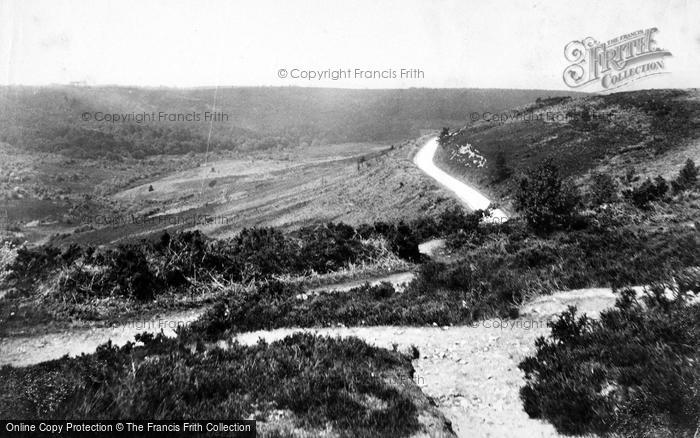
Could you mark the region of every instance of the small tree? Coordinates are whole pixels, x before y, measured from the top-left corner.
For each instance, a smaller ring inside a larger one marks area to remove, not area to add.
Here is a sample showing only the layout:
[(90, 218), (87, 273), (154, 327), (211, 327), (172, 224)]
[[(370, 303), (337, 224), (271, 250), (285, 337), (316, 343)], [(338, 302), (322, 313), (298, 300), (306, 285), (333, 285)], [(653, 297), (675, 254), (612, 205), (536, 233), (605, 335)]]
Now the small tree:
[(548, 231), (560, 226), (567, 225), (575, 214), (581, 198), (573, 185), (564, 182), (560, 175), (557, 167), (548, 159), (527, 173), (520, 181), (515, 197), (516, 210), (522, 213), (530, 226), (539, 231)]
[(649, 178), (638, 187), (634, 189), (630, 192), (630, 197), (633, 203), (636, 207), (644, 209), (648, 207), (650, 202), (662, 200), (668, 191), (668, 185), (665, 179), (659, 175), (653, 181)]
[(438, 139), (439, 144), (444, 145), (446, 141), (449, 136), (449, 128), (445, 127), (443, 127)]
[(496, 154), (494, 164), (495, 182), (501, 182), (509, 178), (512, 173), (512, 169), (507, 166), (507, 162), (505, 153), (500, 149)]
[(685, 163), (684, 167), (679, 171), (679, 176), (672, 183), (673, 190), (677, 193), (682, 191), (687, 190), (693, 187), (697, 184), (697, 179), (699, 171), (692, 159), (688, 158)]
[(148, 190), (150, 192), (154, 191), (154, 189), (152, 185), (149, 185)]
[(617, 187), (615, 181), (609, 174), (597, 173), (592, 178), (590, 192), (591, 204), (598, 205), (615, 202), (617, 199)]

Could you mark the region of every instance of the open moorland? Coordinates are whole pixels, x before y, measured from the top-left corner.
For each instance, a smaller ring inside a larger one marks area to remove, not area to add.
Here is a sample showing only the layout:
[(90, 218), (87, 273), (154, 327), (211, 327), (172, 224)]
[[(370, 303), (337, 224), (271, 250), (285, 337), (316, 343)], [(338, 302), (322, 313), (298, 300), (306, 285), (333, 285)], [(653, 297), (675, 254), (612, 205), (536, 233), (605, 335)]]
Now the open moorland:
[[(509, 220), (489, 221), (490, 210), (465, 211), (452, 195), (411, 164), (411, 158), (432, 136), (400, 141), (345, 139), (359, 142), (318, 149), (302, 148), (287, 159), (285, 149), (240, 155), (226, 151), (188, 169), (185, 157), (172, 158), (172, 171), (149, 175), (111, 189), (106, 196), (117, 209), (153, 218), (193, 213), (237, 217), (237, 224), (173, 225), (154, 222), (80, 229), (33, 246), (8, 237), (1, 252), (0, 342), (7, 365), (0, 369), (0, 414), (17, 418), (199, 418), (205, 415), (257, 419), (262, 437), (328, 436), (520, 436), (524, 430), (550, 437), (575, 434), (617, 437), (693, 437), (700, 417), (700, 303), (700, 191), (698, 157), (700, 142), (697, 91), (654, 90), (598, 96), (552, 97), (541, 93), (528, 104), (514, 104), (510, 112), (558, 111), (570, 117), (558, 121), (522, 119), (505, 123), (479, 123), (440, 133), (436, 165), (499, 201)], [(128, 331), (94, 350), (60, 348), (61, 341), (76, 335), (92, 348), (94, 338), (103, 339), (109, 326)], [(129, 343), (135, 322), (187, 318), (166, 334), (150, 327)], [(387, 281), (398, 273), (406, 284)]]

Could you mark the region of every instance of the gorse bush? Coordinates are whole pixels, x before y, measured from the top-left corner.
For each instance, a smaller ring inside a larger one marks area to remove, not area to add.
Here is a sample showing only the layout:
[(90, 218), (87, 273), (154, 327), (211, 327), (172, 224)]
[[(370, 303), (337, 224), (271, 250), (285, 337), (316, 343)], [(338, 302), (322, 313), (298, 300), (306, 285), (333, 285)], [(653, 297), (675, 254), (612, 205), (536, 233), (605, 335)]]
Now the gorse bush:
[(438, 137), (438, 143), (441, 145), (445, 145), (450, 135), (450, 133), (449, 128), (445, 127), (443, 127)]
[(675, 277), (678, 287), (680, 293), (685, 293), (691, 291), (697, 294), (700, 294), (700, 266), (696, 266), (694, 267), (690, 267), (683, 269), (676, 273)]
[(228, 333), (296, 326), (306, 327), (337, 325), (402, 325), (461, 324), (489, 316), (510, 317), (517, 315), (517, 306), (528, 297), (556, 290), (600, 286), (623, 286), (649, 282), (668, 277), (668, 273), (700, 265), (700, 234), (684, 227), (648, 232), (620, 229), (591, 229), (534, 237), (515, 224), (508, 223), (493, 229), (483, 224), (470, 234), (465, 234), (463, 247), (455, 249), (455, 259), (450, 263), (428, 261), (420, 265), (416, 279), (400, 293), (388, 284), (372, 287), (367, 285), (342, 293), (321, 293), (307, 297), (302, 286), (274, 281), (267, 281), (252, 288), (234, 288), (199, 321), (192, 326), (193, 331), (210, 340), (220, 339)]
[[(193, 279), (206, 280), (213, 276), (235, 282), (263, 281), (276, 275), (301, 275), (311, 272), (323, 274), (341, 269), (349, 264), (372, 260), (387, 250), (377, 247), (354, 228), (344, 224), (331, 223), (301, 229), (287, 235), (274, 228), (259, 228), (245, 229), (233, 238), (220, 240), (208, 238), (199, 231), (189, 231), (171, 235), (165, 233), (156, 241), (143, 241), (100, 250), (72, 245), (65, 249), (49, 246), (33, 248), (19, 247), (16, 258), (8, 265), (6, 282), (30, 294), (39, 282), (54, 282), (60, 299), (81, 302), (93, 297), (122, 296), (145, 300), (172, 288), (188, 287)], [(402, 223), (397, 225), (380, 223), (362, 228), (366, 234), (380, 236), (389, 242), (390, 250), (411, 262), (419, 259), (418, 242), (411, 227)]]
[(564, 181), (560, 175), (559, 170), (549, 159), (537, 166), (520, 179), (515, 196), (515, 204), (516, 208), (533, 228), (539, 231), (550, 231), (557, 228), (568, 226), (575, 215), (580, 202), (580, 197), (574, 186)]
[[(419, 240), (413, 228), (402, 221), (397, 224), (378, 222), (371, 225), (362, 225), (358, 227), (357, 231), (363, 238), (382, 237), (386, 238), (389, 244), (390, 249), (401, 258), (414, 262), (420, 261)], [(421, 226), (426, 226), (426, 222), (421, 222)]]
[(614, 179), (608, 174), (602, 173), (598, 173), (593, 176), (590, 191), (590, 200), (593, 205), (599, 205), (611, 203), (617, 201), (617, 186)]
[(672, 183), (673, 190), (677, 193), (682, 191), (691, 189), (697, 185), (698, 169), (694, 162), (689, 158), (685, 163), (683, 168), (679, 171), (679, 175)]
[(507, 164), (507, 160), (505, 152), (503, 150), (499, 150), (496, 154), (494, 162), (494, 168), (493, 173), (495, 182), (502, 182), (508, 179), (512, 175), (513, 171)]
[(657, 287), (641, 302), (637, 301), (634, 290), (625, 290), (613, 310), (602, 312), (599, 321), (578, 315), (572, 307), (551, 324), (551, 338), (536, 340), (537, 351), (534, 356), (524, 359), (519, 366), (525, 372), (526, 386), (520, 390), (526, 412), (532, 417), (545, 419), (553, 424), (560, 432), (568, 434), (585, 434), (590, 433), (628, 437), (692, 437), (696, 430), (700, 409), (700, 310), (697, 305), (688, 305), (680, 298), (671, 301), (663, 294), (663, 287)]
[(209, 340), (221, 339), (233, 333), (287, 327), (306, 327), (343, 325), (450, 325), (463, 324), (487, 317), (517, 317), (517, 306), (530, 296), (557, 290), (598, 286), (624, 286), (653, 281), (685, 268), (700, 265), (700, 235), (689, 230), (646, 233), (621, 230), (609, 231), (580, 231), (539, 239), (510, 230), (509, 234), (467, 250), (451, 263), (429, 261), (420, 265), (417, 277), (400, 293), (389, 284), (374, 286), (365, 285), (343, 293), (327, 292), (306, 296), (304, 287), (275, 281), (268, 281), (253, 288), (235, 288), (200, 319), (189, 327), (192, 332)]
[(109, 275), (109, 282), (117, 285), (120, 290), (122, 295), (133, 297), (140, 300), (145, 300), (153, 298), (154, 290), (156, 287), (156, 278), (149, 268), (145, 255), (138, 248), (125, 246), (121, 246), (113, 253), (113, 257), (110, 264)]
[(527, 296), (574, 288), (635, 285), (670, 277), (669, 273), (700, 265), (700, 234), (692, 228), (677, 226), (648, 231), (637, 229), (600, 227), (592, 225), (585, 229), (551, 233), (543, 236), (533, 236), (526, 226), (514, 220), (497, 226), (483, 225), (472, 233), (459, 233), (450, 237), (449, 245), (452, 249), (455, 265), (474, 265), (474, 281), (485, 283), (489, 294), (501, 294), (512, 297), (516, 303)]
[(212, 277), (230, 282), (257, 282), (284, 275), (324, 274), (339, 270), (353, 264), (373, 261), (385, 256), (387, 249), (402, 259), (418, 263), (421, 259), (418, 246), (421, 241), (455, 232), (476, 229), (485, 213), (481, 210), (468, 214), (457, 208), (445, 212), (436, 219), (426, 217), (410, 222), (364, 224), (356, 228), (342, 223), (330, 223), (307, 227), (288, 233), (272, 227), (244, 229), (234, 237), (227, 239), (212, 239), (197, 231), (186, 231), (171, 235), (166, 232), (158, 239), (120, 245), (115, 248), (95, 250), (91, 247), (81, 247), (74, 244), (64, 249), (47, 245), (34, 248), (20, 247), (14, 260), (7, 267), (6, 283), (30, 295), (41, 281), (56, 285), (53, 289), (59, 300), (80, 303), (96, 297), (118, 296), (147, 300), (166, 291), (191, 287), (194, 282), (210, 281)]
[(403, 292), (397, 292), (391, 284), (386, 283), (375, 286), (365, 285), (346, 292), (322, 292), (305, 298), (302, 288), (274, 281), (263, 284), (251, 290), (237, 290), (216, 304), (197, 321), (190, 325), (181, 335), (186, 338), (201, 337), (212, 342), (240, 332), (287, 327), (306, 327), (329, 326), (341, 324), (349, 326), (373, 325), (448, 325), (468, 323), (482, 317), (495, 316), (507, 317), (513, 315), (513, 304), (496, 295), (486, 300), (487, 292), (470, 282), (469, 271), (456, 272), (460, 268), (454, 267), (447, 271), (444, 265), (426, 264), (423, 268), (418, 280), (409, 285)]
[(414, 377), (409, 356), (370, 346), (356, 338), (335, 339), (304, 334), (297, 334), (271, 344), (260, 342), (252, 347), (233, 344), (224, 349), (200, 346), (196, 349), (175, 339), (149, 335), (136, 336), (145, 345), (138, 347), (130, 343), (120, 348), (107, 344), (100, 346), (95, 353), (71, 359), (67, 358), (22, 368), (4, 367), (0, 369), (0, 414), (3, 418), (40, 419), (111, 419), (186, 420), (206, 418), (254, 418), (264, 421), (270, 414), (280, 410), (290, 411), (306, 430), (323, 429), (329, 426), (342, 436), (357, 437), (408, 436), (419, 429), (418, 412), (411, 395), (402, 388)]
[(14, 263), (17, 257), (18, 253), (18, 249), (16, 245), (8, 241), (4, 241), (0, 247), (0, 283), (6, 280), (6, 277), (9, 276), (9, 269)]
[(658, 175), (653, 181), (649, 178), (640, 185), (627, 193), (628, 196), (634, 205), (639, 208), (644, 209), (648, 208), (650, 203), (663, 200), (664, 199), (669, 188), (668, 184), (664, 178)]

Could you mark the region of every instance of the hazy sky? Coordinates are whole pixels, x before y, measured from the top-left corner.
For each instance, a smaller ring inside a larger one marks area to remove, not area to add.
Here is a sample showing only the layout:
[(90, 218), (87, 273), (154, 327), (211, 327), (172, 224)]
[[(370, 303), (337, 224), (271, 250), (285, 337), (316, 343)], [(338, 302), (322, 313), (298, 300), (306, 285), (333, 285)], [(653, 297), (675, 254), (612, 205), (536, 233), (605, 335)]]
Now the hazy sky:
[[(602, 41), (640, 29), (658, 27), (657, 44), (673, 53), (667, 60), (667, 74), (638, 81), (636, 87), (700, 87), (700, 0), (528, 1), (307, 0), (191, 1), (0, 0), (0, 84), (41, 84), (85, 81), (90, 84), (190, 86), (226, 85), (321, 86), (364, 88), (428, 87), (530, 88), (567, 89), (562, 80), (562, 71), (569, 64), (564, 57), (564, 46), (571, 41), (589, 36)], [(423, 78), (308, 80), (277, 77), (279, 69), (295, 70), (358, 69), (375, 70), (414, 68), (423, 70)]]

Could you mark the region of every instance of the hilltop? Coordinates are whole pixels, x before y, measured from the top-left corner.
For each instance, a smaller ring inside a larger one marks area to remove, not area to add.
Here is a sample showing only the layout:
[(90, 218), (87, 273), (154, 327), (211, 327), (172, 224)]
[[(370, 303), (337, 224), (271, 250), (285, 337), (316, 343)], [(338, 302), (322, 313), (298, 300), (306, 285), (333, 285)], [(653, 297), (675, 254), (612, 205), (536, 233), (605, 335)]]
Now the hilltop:
[[(474, 89), (434, 89), (366, 90), (284, 87), (235, 87), (182, 89), (162, 88), (53, 86), (49, 87), (0, 87), (0, 141), (27, 149), (60, 153), (74, 157), (108, 157), (112, 159), (204, 151), (211, 126), (211, 149), (244, 150), (259, 150), (327, 145), (332, 143), (394, 141), (416, 138), (424, 129), (437, 129), (446, 124), (464, 123), (469, 112), (484, 109), (494, 111), (525, 104), (541, 97), (568, 96), (578, 93), (540, 90)], [(116, 123), (95, 120), (95, 113), (124, 115), (155, 114), (158, 121), (139, 123), (133, 119)], [(200, 114), (200, 121), (173, 122), (167, 117), (160, 120), (159, 113), (174, 115)], [(227, 118), (210, 124), (203, 116), (206, 111), (223, 113)]]

